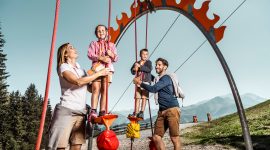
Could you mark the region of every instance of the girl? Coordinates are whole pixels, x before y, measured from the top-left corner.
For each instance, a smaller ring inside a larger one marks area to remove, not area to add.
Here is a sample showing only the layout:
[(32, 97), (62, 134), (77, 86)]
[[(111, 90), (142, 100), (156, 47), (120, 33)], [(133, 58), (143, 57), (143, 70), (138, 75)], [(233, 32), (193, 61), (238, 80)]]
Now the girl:
[[(108, 31), (106, 26), (102, 25), (98, 25), (95, 29), (95, 34), (99, 41), (95, 41), (91, 42), (88, 51), (88, 57), (92, 62), (92, 67), (90, 71), (87, 72), (90, 73), (90, 74), (99, 70), (105, 67), (111, 68), (110, 69), (113, 74), (114, 70), (113, 63), (117, 61), (118, 60), (117, 51), (114, 43), (108, 42), (110, 43), (107, 42), (108, 38)], [(106, 77), (101, 77), (93, 81), (92, 86), (91, 108), (92, 108), (90, 115), (90, 120), (96, 117), (97, 117), (97, 109), (99, 94), (100, 96), (100, 107), (99, 116), (101, 116), (105, 115), (106, 111), (106, 92), (105, 88), (106, 84)], [(111, 73), (108, 77), (108, 82), (111, 83), (112, 81), (112, 75)]]

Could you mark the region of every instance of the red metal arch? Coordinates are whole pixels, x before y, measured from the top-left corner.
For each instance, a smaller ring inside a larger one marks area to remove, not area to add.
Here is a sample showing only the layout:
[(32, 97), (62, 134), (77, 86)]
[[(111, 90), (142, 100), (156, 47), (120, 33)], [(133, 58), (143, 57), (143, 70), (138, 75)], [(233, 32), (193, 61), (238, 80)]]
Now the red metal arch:
[[(209, 5), (210, 1), (205, 1), (200, 9), (196, 9), (194, 6), (195, 0), (181, 0), (180, 4), (179, 2), (177, 4), (175, 0), (152, 0), (151, 2), (155, 9), (156, 10), (171, 10), (176, 11), (182, 14), (188, 18), (198, 26), (202, 26), (204, 30), (212, 34), (214, 39), (216, 43), (220, 41), (223, 37), (224, 31), (226, 27), (224, 26), (223, 26), (216, 28), (213, 26), (219, 21), (220, 17), (218, 15), (214, 14), (214, 19), (209, 19), (207, 16), (207, 12), (209, 8)], [(137, 0), (136, 17), (135, 19), (135, 15), (134, 2), (133, 3), (130, 7), (131, 15), (132, 16), (128, 17), (127, 13), (122, 12), (122, 18), (120, 19), (116, 18), (116, 21), (118, 25), (118, 27), (116, 30), (111, 27), (110, 29), (111, 41), (117, 44), (120, 40), (122, 36), (129, 27), (134, 21), (150, 11), (147, 6), (147, 2), (146, 1), (142, 2), (139, 1), (141, 0)]]
[[(176, 11), (187, 17), (191, 21), (197, 26), (204, 35), (212, 47), (221, 64), (231, 88), (232, 93), (234, 97), (240, 120), (242, 128), (243, 135), (246, 147), (247, 150), (252, 150), (253, 148), (248, 126), (244, 110), (238, 90), (230, 70), (221, 52), (216, 43), (220, 41), (223, 37), (226, 26), (223, 26), (216, 28), (214, 26), (218, 21), (220, 17), (214, 13), (214, 19), (208, 19), (207, 14), (209, 7), (210, 0), (205, 1), (200, 9), (196, 9), (194, 6), (195, 0), (183, 0), (179, 3), (176, 3), (176, 0), (152, 0), (151, 3), (156, 10), (171, 10)], [(116, 19), (118, 27), (115, 31), (112, 27), (110, 29), (111, 41), (117, 45), (121, 39), (121, 38), (125, 32), (134, 21), (150, 11), (147, 6), (148, 6), (149, 0), (145, 0), (144, 2), (140, 2), (140, 0), (137, 0), (136, 13), (136, 18), (135, 15), (134, 2), (130, 7), (131, 12), (131, 16), (129, 18), (126, 13), (122, 13), (122, 19)]]

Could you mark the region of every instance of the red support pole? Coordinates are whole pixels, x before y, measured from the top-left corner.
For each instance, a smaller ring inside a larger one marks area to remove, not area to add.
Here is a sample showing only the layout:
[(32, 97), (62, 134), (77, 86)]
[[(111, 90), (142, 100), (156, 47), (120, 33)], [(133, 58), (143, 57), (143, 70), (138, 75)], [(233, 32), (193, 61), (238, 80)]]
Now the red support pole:
[(48, 99), (50, 84), (51, 74), (53, 59), (54, 50), (56, 38), (56, 35), (58, 23), (58, 17), (60, 4), (60, 0), (56, 0), (56, 5), (55, 14), (54, 25), (52, 39), (50, 53), (48, 68), (47, 77), (46, 85), (45, 96), (43, 104), (43, 109), (41, 117), (39, 130), (38, 135), (36, 142), (36, 145), (35, 150), (39, 150), (40, 148), (42, 137), (44, 127), (46, 112), (47, 111)]
[(146, 50), (148, 46), (148, 12), (146, 15), (146, 34), (145, 45)]
[[(109, 49), (110, 35), (110, 28), (111, 14), (111, 0), (109, 0), (109, 7), (108, 22), (108, 34), (107, 45), (107, 49)], [(106, 88), (105, 86), (106, 94), (106, 115), (108, 112), (108, 90), (109, 82), (108, 84), (109, 78), (107, 75), (106, 80)]]
[(135, 50), (136, 62), (138, 61), (137, 58), (138, 60), (137, 55), (137, 25), (136, 21), (137, 15), (137, 8), (136, 10), (137, 6), (137, 1), (135, 0), (134, 1), (135, 9), (134, 7), (135, 13), (135, 19), (134, 23), (135, 37)]
[[(137, 54), (137, 23), (136, 25), (137, 12), (136, 7), (137, 9), (137, 2), (138, 1), (134, 0), (134, 4), (135, 16), (134, 28), (135, 34), (135, 57), (136, 55), (135, 59), (136, 57), (136, 63), (138, 61)], [(137, 85), (135, 85), (135, 89), (134, 100), (135, 105), (134, 103), (134, 112), (136, 112), (137, 105), (136, 100)], [(137, 73), (136, 71), (136, 78), (138, 74)]]
[[(111, 14), (111, 0), (109, 0), (109, 10), (108, 14), (109, 12), (108, 17), (108, 35), (110, 36), (110, 28)], [(109, 43), (110, 39), (109, 37), (108, 41)]]

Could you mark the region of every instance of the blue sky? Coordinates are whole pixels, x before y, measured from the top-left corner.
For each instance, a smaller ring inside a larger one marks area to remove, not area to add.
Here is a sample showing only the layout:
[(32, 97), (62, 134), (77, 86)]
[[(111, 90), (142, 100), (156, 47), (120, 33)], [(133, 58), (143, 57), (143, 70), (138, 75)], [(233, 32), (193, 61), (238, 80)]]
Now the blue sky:
[[(5, 36), (6, 43), (4, 49), (8, 59), (6, 63), (8, 71), (10, 75), (8, 79), (9, 91), (18, 90), (23, 93), (31, 82), (35, 84), (40, 94), (44, 95), (50, 46), (53, 25), (55, 5), (55, 1), (29, 0), (20, 1), (10, 0), (0, 0), (0, 17), (2, 32)], [(270, 98), (269, 92), (270, 88), (270, 61), (268, 60), (270, 55), (270, 18), (266, 15), (270, 13), (270, 0), (247, 0), (234, 15), (225, 22), (226, 27), (224, 37), (218, 45), (224, 56), (230, 68), (236, 82), (240, 94), (249, 93), (253, 93), (266, 98)], [(57, 36), (56, 49), (63, 43), (70, 42), (78, 49), (80, 57), (78, 61), (83, 68), (87, 69), (91, 66), (87, 56), (87, 49), (90, 41), (96, 40), (94, 33), (94, 29), (97, 24), (107, 24), (108, 10), (108, 0), (82, 0), (78, 1), (70, 0), (62, 0), (61, 3)], [(206, 43), (201, 48), (177, 73), (186, 94), (186, 99), (184, 105), (188, 105), (220, 95), (231, 93), (227, 80), (221, 66), (216, 57), (210, 45)], [(168, 59), (170, 64), (169, 69), (174, 71), (205, 39), (202, 33), (186, 18), (181, 15), (162, 43), (150, 59), (154, 62), (156, 58), (161, 57)], [(116, 71), (114, 76), (114, 80), (109, 92), (109, 108), (115, 103), (133, 78), (129, 71), (129, 69), (135, 59), (134, 52), (134, 31), (132, 26), (123, 37), (118, 46), (119, 60), (115, 65)], [(151, 53), (176, 17), (178, 13), (171, 11), (158, 11), (149, 15), (149, 49)], [(208, 14), (209, 18), (213, 18), (213, 13), (218, 14), (221, 18), (217, 26), (232, 13), (243, 0), (212, 0)], [(121, 12), (126, 12), (130, 15), (129, 7), (134, 0), (112, 0), (112, 26), (117, 28), (115, 17), (121, 18)], [(53, 106), (59, 102), (60, 92), (58, 77), (56, 73), (56, 51), (55, 51), (50, 92), (49, 96)], [(115, 110), (129, 109), (133, 108), (133, 98), (134, 88), (132, 85), (115, 108)], [(145, 16), (138, 20), (138, 49), (144, 48), (145, 43)], [(198, 8), (201, 6), (202, 0), (197, 0), (194, 7)], [(90, 94), (88, 94), (88, 103), (90, 100)]]

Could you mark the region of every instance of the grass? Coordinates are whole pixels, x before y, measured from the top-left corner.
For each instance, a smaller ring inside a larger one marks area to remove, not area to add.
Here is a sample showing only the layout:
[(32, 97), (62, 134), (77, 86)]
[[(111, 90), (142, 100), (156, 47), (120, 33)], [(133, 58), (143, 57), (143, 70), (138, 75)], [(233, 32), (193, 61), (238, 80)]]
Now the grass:
[[(184, 140), (184, 144), (218, 144), (227, 145), (239, 149), (245, 149), (244, 141), (242, 135), (242, 129), (240, 123), (238, 114), (235, 113), (230, 115), (214, 120), (208, 123), (202, 123), (196, 126), (184, 130), (182, 136), (187, 140)], [(270, 149), (270, 100), (269, 100), (257, 105), (245, 110), (246, 115), (249, 128), (254, 148), (255, 149)]]

